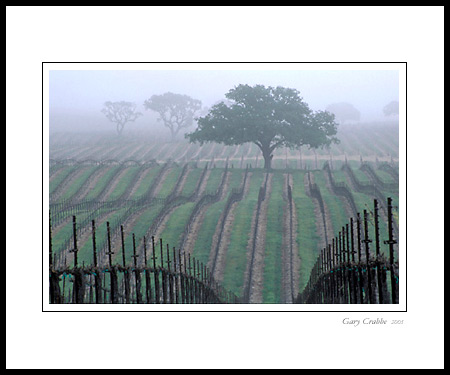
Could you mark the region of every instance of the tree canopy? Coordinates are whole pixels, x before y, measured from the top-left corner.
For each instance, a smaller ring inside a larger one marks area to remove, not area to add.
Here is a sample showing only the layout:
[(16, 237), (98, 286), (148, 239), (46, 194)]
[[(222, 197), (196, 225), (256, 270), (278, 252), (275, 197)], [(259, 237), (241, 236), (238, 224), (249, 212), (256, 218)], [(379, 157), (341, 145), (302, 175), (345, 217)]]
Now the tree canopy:
[(117, 102), (108, 101), (104, 103), (104, 107), (102, 111), (108, 119), (112, 122), (116, 124), (116, 130), (119, 136), (122, 132), (126, 123), (134, 121), (140, 116), (142, 116), (142, 113), (136, 111), (136, 107), (135, 103), (123, 101)]
[(158, 113), (159, 115), (158, 121), (163, 121), (164, 125), (171, 131), (172, 140), (174, 140), (181, 129), (190, 127), (193, 123), (194, 117), (197, 111), (201, 109), (202, 104), (200, 100), (194, 99), (186, 95), (176, 94), (169, 92), (162, 95), (154, 95), (149, 99), (144, 102), (144, 107)]
[(194, 132), (184, 135), (192, 142), (198, 142), (202, 144), (206, 142), (216, 142), (228, 145), (238, 145), (248, 142), (253, 142), (261, 149), (265, 162), (265, 168), (270, 169), (274, 149), (281, 147), (297, 148), (304, 145), (314, 148), (325, 146), (338, 141), (335, 136), (337, 132), (337, 124), (334, 120), (334, 115), (325, 111), (312, 111), (296, 89), (258, 85), (252, 86), (241, 84), (229, 91), (225, 96), (228, 100), (227, 104), (221, 102), (213, 106), (207, 115), (197, 119), (198, 127)]

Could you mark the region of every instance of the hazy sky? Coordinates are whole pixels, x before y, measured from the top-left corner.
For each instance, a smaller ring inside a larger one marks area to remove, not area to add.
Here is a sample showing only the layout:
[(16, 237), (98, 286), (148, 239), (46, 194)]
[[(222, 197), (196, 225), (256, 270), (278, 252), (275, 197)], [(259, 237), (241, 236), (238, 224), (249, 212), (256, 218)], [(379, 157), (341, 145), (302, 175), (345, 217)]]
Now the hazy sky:
[(361, 112), (361, 121), (381, 120), (383, 118), (382, 109), (388, 102), (399, 99), (399, 74), (397, 70), (53, 70), (50, 71), (49, 94), (50, 114), (67, 110), (72, 113), (77, 111), (99, 113), (105, 101), (131, 101), (136, 103), (139, 111), (145, 113), (142, 102), (155, 94), (162, 94), (169, 91), (174, 93), (185, 94), (202, 101), (203, 105), (208, 107), (224, 97), (227, 92), (238, 84), (262, 84), (266, 86), (282, 86), (297, 89), (307, 104), (314, 110), (324, 109), (327, 105), (337, 102), (350, 102)]

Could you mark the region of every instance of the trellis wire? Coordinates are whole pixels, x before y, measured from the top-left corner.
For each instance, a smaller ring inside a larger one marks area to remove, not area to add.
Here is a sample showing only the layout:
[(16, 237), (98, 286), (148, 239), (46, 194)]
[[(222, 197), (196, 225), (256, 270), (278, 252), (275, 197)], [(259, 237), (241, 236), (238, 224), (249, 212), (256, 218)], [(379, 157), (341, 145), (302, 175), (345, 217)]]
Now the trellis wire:
[[(167, 246), (165, 256), (162, 238), (159, 242), (159, 265), (157, 265), (157, 244), (153, 235), (151, 239), (153, 267), (148, 265), (147, 248), (147, 242), (144, 237), (144, 265), (138, 265), (137, 258), (135, 237), (133, 232), (133, 264), (126, 264), (123, 236), (123, 226), (121, 226), (122, 248), (122, 265), (114, 264), (111, 248), (110, 226), (107, 221), (107, 232), (108, 260), (107, 264), (99, 264), (96, 243), (96, 231), (95, 220), (92, 220), (92, 239), (93, 261), (91, 265), (78, 266), (77, 257), (76, 217), (73, 216), (74, 245), (73, 249), (68, 249), (75, 254), (74, 267), (68, 267), (56, 268), (53, 259), (50, 221), (50, 245), (49, 252), (50, 268), (49, 272), (50, 304), (57, 304), (110, 303), (115, 304), (124, 303), (173, 304), (178, 303), (193, 304), (216, 303), (240, 303), (239, 299), (216, 282), (208, 268), (196, 259), (183, 254), (183, 261), (181, 252)], [(144, 283), (141, 282), (144, 274)]]
[[(378, 224), (379, 214), (378, 199), (374, 199), (375, 253), (371, 252), (370, 245), (374, 240), (369, 238), (368, 221), (368, 210), (363, 210), (363, 217), (358, 213), (356, 219), (352, 218), (321, 252), (314, 265), (308, 282), (302, 293), (298, 295), (296, 303), (327, 304), (399, 304), (399, 263), (395, 256), (394, 246), (397, 242), (394, 238), (392, 208), (392, 200), (389, 196), (387, 200), (388, 222), (388, 239), (382, 242), (389, 245), (389, 256), (388, 260), (381, 252), (381, 243)], [(390, 275), (389, 282), (387, 275)]]

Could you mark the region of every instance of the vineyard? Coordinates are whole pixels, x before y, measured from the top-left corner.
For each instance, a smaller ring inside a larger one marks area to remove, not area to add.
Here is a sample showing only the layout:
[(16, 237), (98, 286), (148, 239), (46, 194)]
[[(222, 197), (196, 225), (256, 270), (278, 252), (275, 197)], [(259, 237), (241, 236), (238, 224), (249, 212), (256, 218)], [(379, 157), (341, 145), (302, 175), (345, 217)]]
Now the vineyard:
[[(49, 184), (51, 248), (50, 260), (61, 295), (58, 303), (73, 303), (82, 292), (85, 301), (91, 302), (102, 294), (103, 302), (122, 303), (178, 303), (178, 296), (181, 303), (215, 303), (223, 297), (232, 303), (295, 303), (299, 294), (306, 288), (319, 256), (349, 219), (366, 210), (368, 236), (389, 240), (387, 197), (392, 198), (392, 229), (394, 238), (398, 240), (399, 226), (398, 207), (399, 201), (398, 128), (394, 126), (372, 125), (353, 127), (349, 125), (339, 130), (340, 143), (323, 150), (298, 150), (280, 149), (275, 152), (270, 172), (263, 169), (263, 159), (257, 147), (250, 143), (239, 146), (225, 146), (211, 142), (201, 146), (184, 142), (165, 142), (148, 136), (115, 136), (53, 133), (50, 138)], [(76, 284), (76, 267), (95, 265), (115, 271), (104, 279), (103, 293), (92, 291), (96, 274), (92, 272), (82, 289), (69, 288), (69, 283)], [(139, 293), (141, 280), (136, 275), (127, 277), (128, 267), (142, 268), (143, 280), (151, 284), (144, 296)], [(175, 269), (193, 289), (178, 293), (173, 292), (181, 282), (171, 276)], [(375, 226), (373, 203), (375, 198), (379, 203), (379, 225)], [(388, 257), (393, 246), (387, 245), (378, 249), (381, 255)], [(116, 293), (106, 287), (110, 283), (121, 286)], [(394, 247), (394, 256), (398, 262), (398, 243)], [(164, 271), (162, 276), (155, 276), (158, 268)], [(157, 286), (167, 282), (166, 288)]]

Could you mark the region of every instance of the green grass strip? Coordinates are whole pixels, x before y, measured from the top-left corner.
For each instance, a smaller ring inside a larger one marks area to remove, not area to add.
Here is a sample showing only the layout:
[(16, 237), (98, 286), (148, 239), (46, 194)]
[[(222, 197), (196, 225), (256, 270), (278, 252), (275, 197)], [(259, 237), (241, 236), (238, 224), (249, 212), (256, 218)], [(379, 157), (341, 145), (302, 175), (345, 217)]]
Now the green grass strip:
[(302, 291), (308, 282), (312, 268), (318, 256), (318, 248), (319, 236), (317, 235), (317, 231), (315, 213), (315, 209), (313, 201), (306, 193), (304, 183), (305, 172), (300, 171), (293, 174), (293, 185), (292, 194), (297, 216), (298, 227), (297, 230), (297, 243), (300, 260), (299, 283), (299, 290)]
[(194, 202), (188, 202), (175, 208), (168, 219), (164, 229), (161, 233), (161, 237), (163, 240), (164, 245), (169, 244), (171, 250), (174, 246), (178, 250), (180, 245), (180, 240), (195, 204)]
[(61, 182), (72, 172), (80, 166), (76, 165), (73, 165), (71, 166), (64, 166), (57, 176), (54, 177), (49, 183), (49, 194), (51, 195)]
[(205, 211), (203, 220), (200, 224), (200, 226), (192, 253), (194, 257), (204, 264), (207, 264), (210, 255), (212, 244), (212, 240), (219, 220), (224, 209), (229, 196), (233, 188), (239, 188), (242, 182), (243, 174), (243, 170), (239, 169), (229, 169), (230, 176), (229, 177), (229, 185), (228, 192), (223, 200), (211, 204)]
[(89, 192), (85, 198), (87, 200), (94, 199), (98, 198), (98, 196), (103, 189), (104, 189), (106, 185), (118, 170), (122, 166), (120, 165), (112, 165), (114, 166), (110, 166), (106, 173), (100, 179), (96, 184), (93, 189)]
[(197, 168), (189, 170), (186, 180), (181, 193), (184, 196), (189, 196), (194, 192), (196, 187), (203, 172), (203, 169), (199, 168)]
[(283, 207), (286, 202), (282, 199), (284, 178), (281, 171), (275, 171), (272, 180), (272, 189), (268, 204), (266, 233), (265, 244), (264, 272), (263, 281), (263, 303), (281, 303), (282, 289), (282, 247), (283, 225), (284, 221), (283, 214)]
[(88, 168), (73, 182), (73, 183), (69, 185), (65, 192), (63, 194), (61, 198), (64, 199), (70, 199), (83, 185), (92, 173), (99, 166), (92, 166)]
[(323, 173), (323, 171), (315, 171), (314, 174), (315, 182), (319, 187), (321, 192), (322, 198), (327, 207), (330, 214), (330, 218), (333, 226), (334, 233), (329, 235), (337, 235), (340, 230), (345, 223), (347, 223), (349, 218), (343, 202), (341, 197), (333, 194), (327, 187)]
[(156, 176), (160, 170), (162, 166), (155, 166), (150, 168), (150, 169), (142, 179), (138, 185), (134, 193), (130, 198), (134, 199), (140, 197), (147, 192), (150, 187), (153, 183)]
[[(120, 197), (126, 190), (128, 186), (133, 180), (134, 177), (138, 172), (140, 168), (139, 166), (132, 166), (134, 167), (129, 167), (127, 168), (125, 173), (116, 184), (113, 190), (110, 195), (109, 194), (108, 200), (114, 200)], [(118, 177), (117, 175), (116, 178)]]
[(172, 191), (176, 184), (177, 180), (181, 173), (183, 168), (179, 167), (173, 167), (168, 173), (162, 184), (161, 188), (158, 194), (158, 198), (166, 198)]
[(244, 199), (237, 204), (234, 221), (232, 225), (230, 244), (228, 248), (225, 267), (223, 283), (224, 287), (238, 296), (242, 295), (242, 290), (244, 282), (244, 277), (247, 261), (247, 246), (249, 237), (251, 234), (251, 226), (252, 216), (257, 203), (259, 190), (263, 179), (264, 174), (262, 170), (253, 170), (248, 193)]

